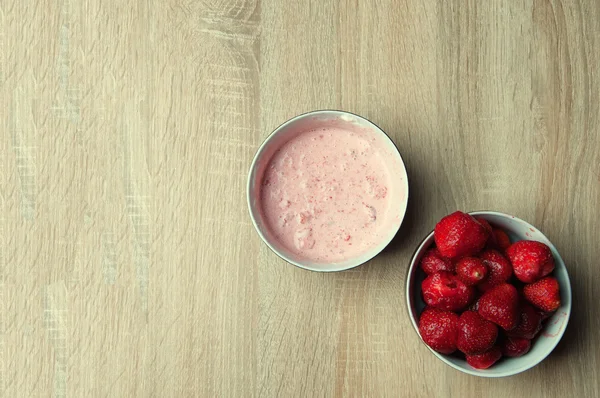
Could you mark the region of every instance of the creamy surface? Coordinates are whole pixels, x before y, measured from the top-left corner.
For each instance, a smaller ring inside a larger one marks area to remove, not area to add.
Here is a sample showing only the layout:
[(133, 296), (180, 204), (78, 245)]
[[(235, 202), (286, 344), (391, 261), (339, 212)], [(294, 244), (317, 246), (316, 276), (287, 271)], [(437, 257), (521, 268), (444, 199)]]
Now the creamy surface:
[[(381, 242), (383, 236), (389, 235), (390, 218), (401, 217), (396, 214), (389, 214), (391, 194), (390, 190), (397, 189), (399, 184), (391, 184), (389, 168), (397, 163), (389, 148), (384, 148), (380, 137), (360, 132), (353, 132), (337, 128), (323, 128), (304, 132), (287, 142), (273, 155), (263, 175), (260, 193), (262, 215), (273, 236), (292, 253), (315, 262), (338, 262), (361, 255)], [(395, 200), (400, 198), (396, 191)]]

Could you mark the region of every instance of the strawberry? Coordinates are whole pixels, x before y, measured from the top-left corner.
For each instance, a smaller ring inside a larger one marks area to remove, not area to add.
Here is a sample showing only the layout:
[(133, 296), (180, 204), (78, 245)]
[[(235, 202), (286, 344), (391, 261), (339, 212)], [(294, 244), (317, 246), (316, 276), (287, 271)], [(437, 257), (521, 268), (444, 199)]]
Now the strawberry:
[(473, 288), (466, 285), (455, 275), (449, 272), (442, 271), (428, 276), (422, 283), (422, 292), (424, 301), (431, 306), (439, 309), (451, 311), (457, 311), (462, 309), (468, 305), (472, 300), (474, 296), (474, 292)]
[(464, 311), (459, 318), (458, 325), (457, 348), (464, 353), (468, 355), (473, 355), (482, 353), (492, 348), (495, 343), (498, 336), (498, 329), (495, 324), (483, 318), (477, 312), (471, 311)]
[(508, 257), (512, 264), (515, 275), (519, 280), (525, 283), (532, 283), (551, 273), (555, 266), (554, 259), (551, 251), (549, 247), (541, 242), (524, 240), (516, 242), (509, 247), (506, 251)]
[(422, 312), (419, 321), (419, 332), (424, 342), (434, 350), (443, 354), (450, 354), (456, 350), (457, 328), (459, 316), (454, 313), (429, 307)]
[(488, 221), (480, 216), (475, 216), (474, 219), (487, 229), (489, 233), (491, 233), (493, 229), (491, 225), (490, 225)]
[(482, 291), (486, 291), (493, 287), (509, 280), (512, 274), (512, 268), (509, 261), (497, 250), (486, 250), (481, 254), (480, 258), (488, 269), (488, 275), (487, 279), (481, 282), (478, 286)]
[(519, 300), (518, 293), (515, 287), (507, 283), (503, 283), (494, 287), (483, 294), (479, 300), (478, 313), (484, 318), (499, 325), (505, 330), (512, 330), (519, 324)]
[(434, 238), (439, 251), (442, 256), (452, 259), (467, 256), (471, 256), (479, 252), (484, 246), (489, 235), (489, 231), (472, 217), (468, 214), (458, 211), (441, 219), (435, 227), (434, 234)]
[(432, 248), (426, 252), (421, 260), (421, 267), (426, 274), (432, 274), (437, 272), (442, 271), (454, 272), (454, 266), (450, 260), (440, 255), (438, 248)]
[(477, 284), (481, 281), (487, 276), (488, 270), (484, 263), (480, 259), (473, 257), (465, 257), (460, 259), (456, 265), (456, 272), (458, 277), (466, 284), (470, 286)]
[(542, 328), (542, 317), (532, 306), (526, 303), (521, 304), (520, 319), (516, 328), (507, 332), (507, 336), (532, 340)]
[(510, 240), (506, 232), (501, 229), (498, 229), (494, 228), (492, 232), (495, 238), (495, 241), (496, 245), (500, 250), (505, 251), (511, 244)]
[(480, 216), (475, 216), (474, 218), (482, 225), (488, 230), (489, 235), (485, 245), (485, 249), (497, 249), (498, 247), (495, 234), (493, 233), (494, 229), (489, 223), (488, 221)]
[(497, 346), (491, 347), (491, 349), (484, 353), (475, 355), (467, 355), (466, 358), (468, 364), (472, 367), (476, 369), (487, 369), (500, 359), (502, 355), (500, 348)]
[(526, 285), (523, 289), (523, 294), (524, 298), (538, 308), (546, 312), (551, 312), (555, 311), (559, 308), (561, 303), (560, 296), (560, 289), (559, 284), (555, 277), (546, 277), (534, 283)]
[(509, 357), (519, 357), (525, 354), (530, 350), (531, 346), (531, 340), (523, 338), (511, 337), (507, 337), (503, 342), (501, 349), (503, 355)]

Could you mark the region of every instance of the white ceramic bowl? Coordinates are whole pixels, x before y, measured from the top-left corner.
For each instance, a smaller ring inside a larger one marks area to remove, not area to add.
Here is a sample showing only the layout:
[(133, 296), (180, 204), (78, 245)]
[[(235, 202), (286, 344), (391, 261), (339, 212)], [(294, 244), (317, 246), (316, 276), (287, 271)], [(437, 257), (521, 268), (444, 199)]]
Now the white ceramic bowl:
[[(548, 356), (557, 345), (564, 333), (570, 316), (572, 299), (570, 282), (565, 264), (555, 247), (539, 230), (528, 223), (516, 217), (501, 213), (489, 211), (470, 212), (471, 215), (482, 217), (494, 226), (499, 227), (506, 231), (511, 241), (526, 240), (536, 240), (549, 246), (554, 256), (555, 264), (554, 276), (558, 281), (560, 286), (561, 306), (546, 322), (544, 328), (532, 343), (531, 350), (525, 355), (515, 358), (503, 358), (489, 369), (479, 370), (470, 367), (465, 360), (449, 355), (440, 354), (428, 347), (433, 354), (448, 365), (462, 372), (481, 377), (502, 377), (514, 375), (534, 367)], [(412, 259), (408, 270), (406, 296), (409, 314), (413, 326), (418, 335), (418, 322), (419, 316), (425, 306), (421, 293), (421, 283), (425, 276), (419, 265), (422, 255), (434, 242), (433, 232), (431, 232), (418, 247)]]
[[(264, 142), (258, 150), (250, 168), (247, 187), (247, 201), (251, 219), (259, 235), (269, 248), (287, 262), (302, 268), (314, 271), (327, 272), (347, 270), (367, 262), (383, 250), (390, 242), (398, 231), (405, 215), (408, 199), (408, 180), (405, 166), (398, 150), (392, 140), (376, 125), (364, 118), (347, 112), (332, 110), (324, 110), (310, 112), (294, 117), (277, 128)], [(395, 167), (390, 166), (389, 173), (406, 194), (401, 197), (392, 197), (392, 204), (387, 214), (397, 215), (387, 223), (392, 227), (386, 229), (386, 233), (379, 243), (361, 255), (341, 262), (331, 263), (316, 263), (293, 254), (275, 239), (271, 235), (262, 214), (260, 206), (260, 190), (261, 182), (264, 171), (275, 152), (283, 145), (298, 134), (330, 125), (333, 121), (337, 126), (352, 131), (356, 129), (372, 132), (387, 151), (392, 154)]]

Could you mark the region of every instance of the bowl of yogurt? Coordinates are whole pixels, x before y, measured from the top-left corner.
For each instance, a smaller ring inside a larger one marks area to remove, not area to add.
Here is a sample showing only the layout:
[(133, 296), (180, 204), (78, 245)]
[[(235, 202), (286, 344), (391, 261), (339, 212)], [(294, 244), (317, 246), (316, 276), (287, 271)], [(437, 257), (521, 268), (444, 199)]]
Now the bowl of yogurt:
[(259, 235), (270, 249), (287, 262), (305, 269), (324, 272), (340, 271), (352, 268), (371, 260), (388, 245), (400, 228), (406, 211), (408, 199), (408, 179), (406, 169), (398, 149), (386, 133), (367, 119), (344, 111), (322, 110), (296, 116), (275, 129), (258, 149), (250, 169), (247, 187), (247, 198), (250, 216)]

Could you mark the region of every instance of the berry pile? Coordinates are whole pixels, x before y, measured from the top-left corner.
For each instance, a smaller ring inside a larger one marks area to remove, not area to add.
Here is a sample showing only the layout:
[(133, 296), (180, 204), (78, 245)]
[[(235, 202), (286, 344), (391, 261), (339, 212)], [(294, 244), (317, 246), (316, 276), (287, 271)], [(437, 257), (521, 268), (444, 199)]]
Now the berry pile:
[(486, 220), (458, 211), (443, 218), (436, 226), (434, 232), (435, 247), (429, 249), (422, 258), (420, 264), (427, 277), (422, 283), (422, 295), (427, 306), (421, 314), (419, 321), (419, 331), (424, 342), (434, 350), (443, 354), (452, 354), (458, 350), (464, 354), (469, 365), (476, 369), (487, 369), (502, 357), (516, 357), (526, 354), (531, 348), (532, 340), (542, 328), (542, 322), (560, 307), (560, 294), (558, 281), (550, 275), (554, 268), (554, 259), (548, 246), (540, 242), (523, 240), (511, 244), (507, 234), (501, 229), (493, 227)]

